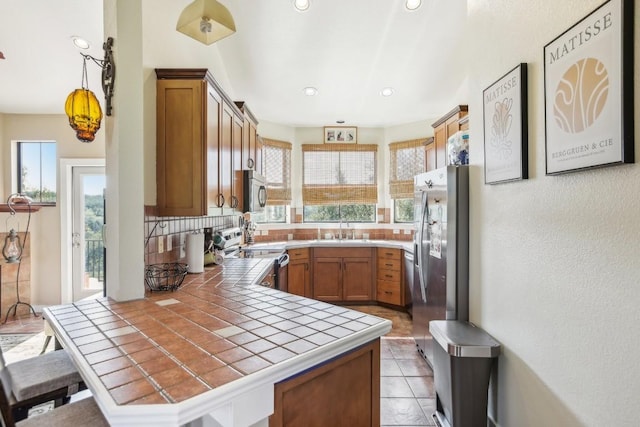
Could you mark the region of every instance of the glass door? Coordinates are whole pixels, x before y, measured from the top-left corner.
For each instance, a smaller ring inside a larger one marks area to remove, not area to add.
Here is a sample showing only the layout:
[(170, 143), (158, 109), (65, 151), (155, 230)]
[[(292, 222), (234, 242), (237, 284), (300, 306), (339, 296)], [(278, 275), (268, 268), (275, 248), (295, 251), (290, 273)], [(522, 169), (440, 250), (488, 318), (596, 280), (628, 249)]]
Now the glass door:
[(88, 297), (99, 297), (103, 295), (105, 283), (105, 254), (103, 240), (104, 211), (105, 168), (98, 166), (79, 166), (73, 168), (73, 213), (72, 228), (73, 302)]

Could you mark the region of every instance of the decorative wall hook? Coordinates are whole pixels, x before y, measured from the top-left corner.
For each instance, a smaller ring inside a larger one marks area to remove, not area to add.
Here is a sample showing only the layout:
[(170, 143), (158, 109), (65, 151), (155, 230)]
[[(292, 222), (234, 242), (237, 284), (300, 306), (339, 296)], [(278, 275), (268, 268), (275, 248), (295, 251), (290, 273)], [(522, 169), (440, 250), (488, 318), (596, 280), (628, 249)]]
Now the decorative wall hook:
[(102, 86), (105, 97), (106, 107), (106, 116), (112, 116), (112, 102), (111, 102), (114, 91), (116, 72), (116, 68), (112, 50), (114, 39), (109, 36), (103, 44), (104, 56), (103, 60), (98, 59), (86, 54), (80, 54), (86, 59), (90, 59), (102, 68)]

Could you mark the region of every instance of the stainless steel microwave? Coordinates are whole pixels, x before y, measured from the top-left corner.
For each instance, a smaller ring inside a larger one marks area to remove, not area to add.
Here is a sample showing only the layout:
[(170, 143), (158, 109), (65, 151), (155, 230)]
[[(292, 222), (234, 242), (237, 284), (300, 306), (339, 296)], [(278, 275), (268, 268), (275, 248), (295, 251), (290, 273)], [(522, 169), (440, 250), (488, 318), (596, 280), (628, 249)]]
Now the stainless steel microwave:
[(266, 205), (267, 200), (266, 181), (265, 177), (252, 170), (242, 170), (243, 182), (243, 212), (263, 212)]

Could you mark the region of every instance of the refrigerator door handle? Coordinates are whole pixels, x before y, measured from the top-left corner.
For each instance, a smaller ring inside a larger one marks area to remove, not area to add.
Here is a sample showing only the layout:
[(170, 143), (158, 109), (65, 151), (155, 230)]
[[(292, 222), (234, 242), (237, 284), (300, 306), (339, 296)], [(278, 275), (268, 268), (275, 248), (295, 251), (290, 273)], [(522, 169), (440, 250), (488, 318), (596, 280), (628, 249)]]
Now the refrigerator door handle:
[(422, 192), (422, 216), (420, 224), (418, 247), (419, 259), (419, 268), (418, 270), (420, 282), (421, 297), (423, 302), (426, 303), (426, 288), (427, 284), (426, 279), (427, 275), (425, 271), (429, 266), (425, 264), (425, 260), (423, 256), (424, 246), (423, 247), (425, 226), (428, 222), (428, 192)]

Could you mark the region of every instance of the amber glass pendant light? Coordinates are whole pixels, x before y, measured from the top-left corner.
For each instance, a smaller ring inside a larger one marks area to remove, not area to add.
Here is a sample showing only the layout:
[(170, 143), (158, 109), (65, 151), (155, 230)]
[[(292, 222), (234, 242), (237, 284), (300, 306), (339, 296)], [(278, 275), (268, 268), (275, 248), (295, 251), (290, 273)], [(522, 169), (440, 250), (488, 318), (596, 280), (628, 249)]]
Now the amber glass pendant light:
[(91, 142), (95, 139), (95, 135), (100, 127), (102, 116), (102, 111), (98, 100), (93, 92), (88, 89), (88, 84), (86, 63), (87, 59), (83, 56), (82, 88), (74, 90), (67, 98), (65, 105), (65, 111), (68, 117), (71, 128), (75, 130), (77, 138), (83, 142)]

